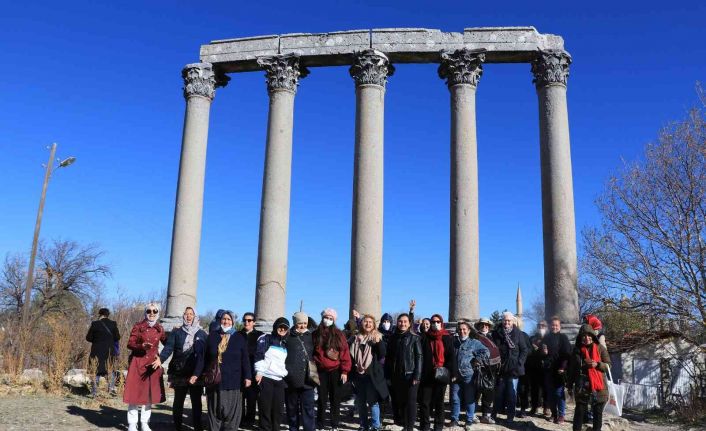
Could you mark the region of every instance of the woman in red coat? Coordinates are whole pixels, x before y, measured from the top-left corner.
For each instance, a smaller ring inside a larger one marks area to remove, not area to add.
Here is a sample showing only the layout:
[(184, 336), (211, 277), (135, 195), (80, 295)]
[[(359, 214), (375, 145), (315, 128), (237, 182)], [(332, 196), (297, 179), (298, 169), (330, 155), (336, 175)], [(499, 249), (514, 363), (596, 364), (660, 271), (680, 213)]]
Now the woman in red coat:
[(142, 409), (141, 426), (141, 431), (151, 431), (148, 424), (151, 413), (151, 404), (165, 402), (165, 395), (162, 377), (162, 367), (153, 364), (158, 356), (158, 343), (166, 341), (166, 335), (164, 329), (158, 322), (159, 308), (158, 304), (150, 303), (145, 308), (145, 318), (133, 326), (128, 342), (127, 348), (131, 350), (123, 400), (128, 406), (128, 431), (137, 431), (138, 413), (138, 406)]

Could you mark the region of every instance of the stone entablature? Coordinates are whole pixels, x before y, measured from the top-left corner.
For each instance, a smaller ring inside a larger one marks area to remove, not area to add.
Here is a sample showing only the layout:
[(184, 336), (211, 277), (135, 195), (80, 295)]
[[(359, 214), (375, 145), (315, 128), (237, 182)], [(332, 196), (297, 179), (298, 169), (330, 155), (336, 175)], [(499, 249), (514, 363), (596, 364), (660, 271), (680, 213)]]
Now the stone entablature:
[(351, 65), (354, 54), (369, 49), (374, 49), (385, 53), (391, 63), (439, 63), (441, 51), (454, 51), (462, 49), (486, 51), (485, 63), (506, 63), (529, 62), (534, 59), (538, 50), (564, 50), (564, 42), (560, 36), (538, 33), (534, 27), (480, 27), (466, 29), (462, 32), (444, 32), (433, 29), (409, 28), (397, 28), (347, 31), (326, 33), (299, 33), (218, 40), (201, 46), (200, 60), (212, 64), (227, 73), (260, 70), (256, 58), (281, 54), (296, 54), (300, 56), (302, 65), (307, 67)]

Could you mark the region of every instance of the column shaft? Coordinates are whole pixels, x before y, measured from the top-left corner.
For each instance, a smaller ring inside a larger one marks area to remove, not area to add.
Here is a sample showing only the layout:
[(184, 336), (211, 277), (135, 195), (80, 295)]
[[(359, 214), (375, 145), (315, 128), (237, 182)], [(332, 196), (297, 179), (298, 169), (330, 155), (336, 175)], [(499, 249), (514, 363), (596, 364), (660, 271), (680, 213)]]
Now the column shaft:
[(284, 316), (287, 273), (291, 177), (292, 138), (294, 93), (281, 89), (270, 94), (265, 167), (263, 181), (257, 272), (255, 311), (258, 327), (266, 327), (279, 317)]
[(479, 242), (478, 201), (478, 177), (475, 109), (475, 98), (476, 88), (470, 85), (455, 85), (450, 88), (451, 94), (451, 150), (450, 253), (449, 322), (456, 322), (460, 318), (479, 319)]
[(379, 318), (381, 314), (383, 235), (383, 172), (384, 126), (384, 100), (386, 79), (394, 70), (383, 53), (373, 50), (366, 50), (357, 56), (350, 72), (356, 83), (356, 123), (351, 257), (350, 308), (358, 311), (362, 314), (369, 313)]
[(263, 179), (256, 287), (255, 310), (258, 328), (270, 331), (274, 320), (285, 315), (290, 209), (292, 145), (294, 100), (299, 79), (309, 73), (299, 65), (299, 57), (294, 54), (258, 58), (258, 64), (265, 69), (270, 100), (269, 107), (265, 165)]
[(197, 289), (202, 217), (205, 169), (210, 107), (214, 93), (216, 81), (210, 63), (188, 64), (182, 73), (185, 80), (184, 95), (186, 99), (186, 106), (174, 220), (166, 311), (163, 315), (163, 320), (168, 327), (180, 321), (184, 310), (188, 306), (195, 306)]
[(577, 260), (574, 203), (566, 88), (570, 58), (565, 52), (540, 52), (533, 66), (539, 102), (540, 150), (541, 169), (544, 258), (545, 300), (546, 317), (559, 316), (564, 324), (563, 329), (571, 333), (579, 322), (577, 279)]

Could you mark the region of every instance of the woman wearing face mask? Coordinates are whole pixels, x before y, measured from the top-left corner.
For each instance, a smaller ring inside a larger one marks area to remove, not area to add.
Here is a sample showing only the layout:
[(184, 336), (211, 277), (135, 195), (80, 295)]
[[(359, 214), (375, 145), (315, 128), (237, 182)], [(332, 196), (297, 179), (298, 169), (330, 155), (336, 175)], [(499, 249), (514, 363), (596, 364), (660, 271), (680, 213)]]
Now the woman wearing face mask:
[(166, 335), (162, 326), (158, 323), (159, 307), (156, 303), (150, 303), (145, 308), (145, 318), (133, 326), (128, 342), (127, 348), (131, 351), (123, 398), (124, 402), (128, 404), (128, 431), (137, 431), (138, 415), (138, 408), (142, 409), (140, 419), (142, 431), (150, 431), (149, 422), (152, 404), (165, 401), (164, 387), (162, 377), (163, 372), (161, 367), (153, 365), (158, 355), (158, 343), (166, 341)]
[(313, 334), (314, 350), (314, 360), (318, 370), (320, 382), (317, 404), (317, 429), (324, 429), (324, 423), (327, 401), (330, 402), (330, 409), (331, 431), (337, 431), (339, 423), (341, 388), (346, 382), (351, 368), (351, 358), (346, 338), (342, 331), (336, 327), (335, 322), (337, 315), (336, 311), (330, 307), (321, 312), (322, 321)]
[(392, 320), (392, 316), (388, 313), (384, 313), (381, 318), (380, 323), (378, 327), (378, 332), (382, 335), (383, 339), (386, 343), (389, 341), (389, 337), (392, 335), (393, 331)]
[(252, 379), (246, 339), (234, 328), (235, 314), (227, 309), (222, 315), (219, 329), (208, 334), (204, 364), (212, 365), (217, 361), (220, 365), (221, 381), (217, 384), (206, 388), (209, 428), (212, 431), (238, 430), (242, 414), (242, 396), (241, 389), (249, 387)]
[[(455, 381), (457, 372), (455, 355), (451, 334), (443, 327), (443, 318), (438, 314), (433, 314), (431, 320), (431, 328), (424, 335), (422, 339), (422, 351), (423, 355), (422, 370), (422, 377), (420, 389), (422, 393), (422, 404), (420, 422), (421, 430), (426, 431), (430, 430), (432, 414), (434, 419), (434, 431), (442, 431), (444, 422), (444, 400), (446, 389), (449, 383)], [(442, 367), (446, 369), (446, 378), (440, 378), (440, 372)]]
[(183, 315), (182, 326), (171, 331), (162, 351), (152, 364), (153, 368), (159, 367), (172, 356), (168, 371), (168, 381), (174, 390), (173, 413), (174, 426), (177, 431), (182, 430), (183, 405), (188, 392), (192, 406), (192, 417), (195, 431), (202, 431), (201, 416), (201, 396), (204, 388), (197, 380), (197, 376), (201, 374), (203, 367), (203, 360), (207, 333), (200, 328), (198, 315), (193, 307), (186, 307)]
[(458, 403), (454, 402), (452, 412), (452, 427), (457, 426), (460, 415), (460, 410), (462, 406), (466, 411), (466, 420), (465, 429), (468, 431), (472, 424), (480, 422), (475, 416), (476, 398), (476, 389), (475, 384), (472, 380), (474, 376), (475, 370), (479, 369), (481, 364), (489, 358), (489, 350), (479, 341), (470, 335), (475, 332), (468, 321), (462, 321), (458, 323), (458, 337), (455, 337), (454, 342), (457, 366), (456, 380), (452, 385), (452, 397), (453, 401), (458, 400)]
[(480, 367), (476, 372), (476, 387), (478, 402), (481, 403), (482, 410), (481, 423), (490, 424), (495, 423), (491, 415), (495, 393), (495, 385), (501, 362), (499, 350), (491, 338), (491, 332), (492, 322), (488, 319), (482, 318), (477, 321), (474, 326), (477, 332), (477, 339), (489, 350), (489, 359), (481, 361)]
[(590, 403), (592, 403), (593, 425), (593, 430), (600, 431), (602, 426), (602, 413), (608, 398), (608, 388), (606, 373), (611, 363), (609, 353), (599, 342), (597, 334), (589, 323), (581, 326), (577, 340), (579, 340), (572, 353), (567, 378), (567, 387), (574, 388), (576, 407), (573, 420), (573, 430), (578, 431), (582, 430), (583, 420)]
[(260, 423), (260, 429), (264, 431), (279, 431), (284, 403), (286, 385), (283, 379), (287, 376), (288, 372), (286, 368), (287, 348), (287, 335), (289, 331), (290, 323), (286, 318), (282, 317), (275, 320), (271, 333), (258, 337), (255, 358), (256, 381), (259, 387), (259, 402), (258, 406)]
[(350, 351), (353, 364), (353, 369), (351, 373), (353, 383), (355, 390), (355, 402), (359, 416), (360, 430), (378, 431), (381, 429), (380, 402), (386, 400), (389, 394), (381, 361), (386, 355), (386, 344), (381, 333), (375, 329), (375, 318), (369, 314), (362, 317), (360, 332), (351, 340)]

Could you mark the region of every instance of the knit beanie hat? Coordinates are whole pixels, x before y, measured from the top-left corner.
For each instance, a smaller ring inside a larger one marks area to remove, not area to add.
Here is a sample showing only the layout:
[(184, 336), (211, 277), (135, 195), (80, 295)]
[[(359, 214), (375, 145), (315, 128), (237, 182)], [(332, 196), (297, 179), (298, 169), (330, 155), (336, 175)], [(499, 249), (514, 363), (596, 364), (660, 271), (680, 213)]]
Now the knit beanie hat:
[(304, 323), (308, 323), (308, 315), (304, 312), (300, 311), (293, 314), (293, 320), (295, 324)]
[(321, 313), (321, 317), (328, 316), (332, 317), (335, 322), (337, 319), (337, 313), (335, 309), (331, 308), (325, 308)]
[(273, 324), (273, 333), (276, 333), (277, 329), (281, 327), (286, 327), (288, 330), (290, 327), (290, 322), (284, 317), (278, 317)]

